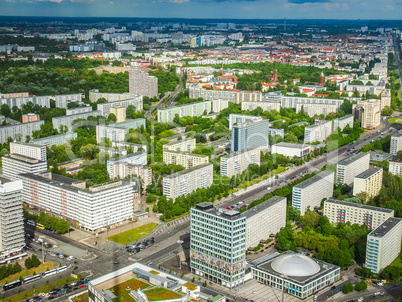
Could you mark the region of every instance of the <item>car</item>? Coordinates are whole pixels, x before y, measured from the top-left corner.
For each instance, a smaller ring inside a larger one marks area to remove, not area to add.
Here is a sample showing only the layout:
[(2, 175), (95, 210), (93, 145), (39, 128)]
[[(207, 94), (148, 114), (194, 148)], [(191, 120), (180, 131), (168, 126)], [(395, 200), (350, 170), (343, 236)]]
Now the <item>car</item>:
[(70, 283), (70, 287), (71, 286), (73, 287), (77, 285), (77, 282), (72, 282), (74, 283)]
[(300, 180), (300, 178), (297, 178), (297, 180)]
[(77, 265), (79, 263), (76, 261), (74, 261), (74, 264)]
[(79, 288), (84, 288), (86, 286), (84, 285), (80, 285)]
[(231, 210), (229, 209), (232, 209), (228, 206), (228, 207), (225, 208)]
[(184, 243), (184, 241), (182, 240), (178, 240), (177, 243), (180, 244)]
[(335, 286), (333, 286), (332, 285), (331, 290), (333, 290), (337, 287)]
[(113, 260), (113, 264), (119, 264), (119, 261), (115, 260), (114, 262)]
[(72, 269), (77, 270), (78, 268), (78, 266), (76, 266)]
[(271, 190), (271, 187), (267, 187), (267, 190)]

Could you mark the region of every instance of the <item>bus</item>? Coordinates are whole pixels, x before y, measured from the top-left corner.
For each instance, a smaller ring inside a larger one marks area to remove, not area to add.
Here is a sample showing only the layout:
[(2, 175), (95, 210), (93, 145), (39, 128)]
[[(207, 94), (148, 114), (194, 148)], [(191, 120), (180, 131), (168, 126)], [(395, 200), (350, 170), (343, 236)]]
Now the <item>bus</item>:
[(41, 224), (37, 223), (36, 222), (36, 227), (43, 230), (44, 229), (46, 228)]
[(18, 286), (21, 286), (22, 284), (21, 280), (16, 280), (18, 281), (11, 282), (4, 285), (3, 286), (4, 291), (11, 289)]
[(63, 267), (58, 267), (57, 270), (57, 272), (61, 272), (67, 270), (67, 266), (61, 266)]
[(41, 277), (38, 273), (38, 275), (36, 275), (24, 278), (23, 280), (24, 284), (36, 281), (37, 280), (41, 279)]
[(42, 277), (44, 277), (52, 275), (57, 273), (57, 268), (55, 269), (53, 269), (42, 273)]

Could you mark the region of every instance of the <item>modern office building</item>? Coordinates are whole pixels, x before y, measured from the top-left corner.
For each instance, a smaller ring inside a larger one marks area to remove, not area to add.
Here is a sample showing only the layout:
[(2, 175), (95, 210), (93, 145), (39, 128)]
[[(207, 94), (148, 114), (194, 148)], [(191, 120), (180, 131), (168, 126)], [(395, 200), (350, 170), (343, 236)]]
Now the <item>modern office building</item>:
[(304, 215), (307, 209), (314, 210), (314, 208), (320, 207), (321, 203), (324, 198), (328, 198), (332, 197), (333, 193), (334, 181), (334, 172), (327, 171), (323, 171), (310, 178), (298, 184), (293, 187), (292, 200), (292, 206), (300, 211), (301, 215)]
[(108, 160), (107, 161), (107, 170), (111, 179), (113, 178), (113, 166), (118, 163), (128, 163), (134, 165), (146, 165), (147, 163), (147, 153), (145, 152), (135, 152), (137, 153), (126, 154), (128, 155), (112, 158)]
[(136, 66), (129, 69), (129, 92), (137, 94), (151, 98), (158, 96), (158, 80), (156, 76), (151, 76), (146, 72), (141, 70), (140, 66)]
[(260, 165), (261, 157), (260, 150), (251, 148), (249, 149), (245, 149), (241, 151), (233, 152), (227, 155), (221, 157), (220, 162), (221, 165), (220, 170), (220, 175), (230, 177), (240, 174), (247, 169), (250, 164), (255, 164)]
[(381, 121), (381, 104), (380, 100), (376, 99), (372, 99), (368, 100), (362, 100), (353, 105), (352, 109), (352, 113), (356, 119), (358, 119), (361, 123), (361, 127), (367, 129), (373, 129), (379, 126)]
[(310, 153), (311, 151), (311, 146), (306, 144), (290, 143), (285, 142), (281, 142), (271, 146), (271, 154), (279, 154), (290, 157), (304, 157)]
[(22, 197), (24, 202), (45, 212), (57, 216), (61, 216), (77, 224), (81, 228), (91, 232), (103, 231), (108, 226), (116, 226), (123, 223), (127, 223), (133, 216), (133, 186), (129, 180), (118, 180), (99, 185), (96, 185), (86, 188), (85, 182), (78, 181), (74, 179), (47, 172), (39, 175), (35, 175), (31, 173), (21, 174), (20, 177), (23, 181), (23, 186)]
[(349, 126), (349, 127), (353, 128), (354, 120), (354, 116), (352, 115), (345, 115), (345, 116), (338, 118), (334, 119), (333, 122), (333, 130), (336, 131), (339, 127), (342, 131), (348, 124)]
[(212, 101), (208, 100), (206, 101), (196, 102), (177, 106), (173, 106), (162, 109), (158, 109), (157, 115), (158, 117), (158, 122), (172, 122), (176, 115), (177, 114), (180, 118), (185, 116), (189, 116), (193, 117), (200, 116), (210, 113), (212, 110)]
[(60, 126), (66, 126), (68, 127), (68, 131), (71, 132), (79, 125), (75, 125), (74, 128), (72, 124), (75, 120), (84, 120), (83, 123), (88, 123), (87, 118), (91, 116), (97, 117), (96, 116), (101, 116), (101, 112), (98, 110), (94, 110), (96, 111), (90, 111), (88, 112), (71, 115), (61, 116), (57, 117), (53, 117), (52, 120), (53, 127), (56, 129), (60, 129)]
[(395, 160), (391, 161), (389, 161), (389, 172), (394, 175), (401, 176), (402, 176), (402, 162)]
[(387, 219), (390, 217), (394, 217), (394, 210), (366, 205), (337, 200), (330, 198), (324, 202), (324, 215), (328, 217), (329, 221), (334, 224), (338, 223), (342, 223), (344, 224), (348, 222), (352, 224), (356, 224), (360, 225), (364, 224), (370, 229), (374, 229), (376, 228)]
[(192, 273), (208, 280), (226, 287), (232, 288), (244, 282), (246, 263), (246, 217), (236, 210), (218, 209), (214, 208), (211, 202), (203, 202), (190, 209), (190, 216), (191, 224), (190, 235), (190, 267)]
[(398, 151), (402, 150), (402, 132), (398, 132), (398, 133), (391, 136), (390, 149), (390, 154), (396, 156)]
[(208, 188), (212, 185), (213, 179), (213, 163), (206, 163), (169, 175), (163, 176), (163, 195), (166, 195), (167, 199), (173, 199), (173, 202), (177, 197), (189, 194), (199, 188)]
[(126, 110), (125, 108), (120, 106), (115, 106), (117, 107), (111, 107), (110, 110), (110, 114), (114, 114), (116, 117), (116, 123), (120, 123), (126, 121)]
[(40, 130), (40, 126), (44, 124), (44, 123), (43, 119), (42, 121), (38, 121), (34, 122), (17, 124), (5, 126), (1, 126), (0, 129), (0, 143), (4, 143), (8, 141), (9, 137), (10, 138), (14, 140), (25, 141), (26, 137), (28, 136), (32, 137), (32, 135), (33, 131)]
[(31, 143), (37, 145), (50, 147), (54, 145), (59, 146), (57, 145), (62, 145), (72, 140), (77, 138), (77, 133), (75, 132), (67, 132), (69, 133), (60, 134), (32, 140)]
[(181, 165), (187, 169), (196, 166), (207, 163), (209, 163), (209, 157), (205, 155), (188, 153), (186, 152), (181, 152), (165, 150), (163, 152), (163, 161), (167, 164)]
[(337, 167), (336, 176), (338, 184), (343, 184), (352, 185), (356, 176), (365, 171), (369, 169), (370, 159), (370, 153), (361, 152), (350, 156), (338, 162)]
[(322, 142), (326, 140), (327, 137), (331, 135), (332, 129), (332, 121), (326, 121), (316, 120), (315, 125), (313, 125), (305, 127), (304, 139), (304, 143)]
[(130, 119), (125, 121), (125, 122), (106, 125), (96, 125), (96, 138), (98, 143), (102, 142), (106, 138), (110, 139), (113, 142), (122, 142), (126, 141), (126, 137), (129, 133), (129, 129), (137, 129), (141, 127), (141, 126), (146, 127), (146, 120), (143, 118), (136, 119)]
[(152, 183), (152, 168), (144, 165), (138, 165), (132, 164), (125, 162), (116, 162), (112, 167), (112, 174), (111, 178), (115, 179), (118, 178), (123, 179), (130, 176), (133, 177), (135, 176), (140, 177), (143, 182), (143, 187), (145, 188)]
[(367, 235), (367, 241), (365, 267), (369, 269), (374, 273), (379, 273), (386, 267), (392, 263), (399, 255), (401, 251), (402, 225), (402, 220), (398, 218), (390, 217), (375, 229)]
[(253, 122), (252, 121), (235, 125), (232, 128), (232, 139), (231, 150), (232, 152), (241, 151), (245, 149), (252, 148), (268, 148), (269, 144), (269, 120), (261, 120)]
[(23, 217), (23, 204), (21, 196), (21, 192), (23, 187), (22, 180), (16, 180), (0, 175), (0, 263), (4, 263), (21, 257), (23, 253), (23, 248), (25, 245), (25, 237)]
[[(364, 192), (368, 194), (369, 199), (374, 197), (378, 195), (380, 191), (382, 186), (382, 182), (383, 170), (384, 169), (376, 167), (372, 167), (367, 170), (359, 174), (354, 178), (353, 189), (353, 195), (357, 195), (359, 193)], [(365, 202), (368, 200), (364, 201)]]
[(26, 123), (38, 121), (40, 120), (40, 116), (39, 114), (29, 113), (27, 114), (23, 114), (22, 117), (22, 123)]
[(255, 260), (251, 268), (252, 278), (260, 283), (273, 287), (285, 293), (290, 294), (299, 298), (304, 299), (327, 287), (331, 284), (340, 279), (340, 267), (320, 260), (311, 258), (303, 254), (291, 251), (287, 251), (283, 253), (277, 253), (272, 254), (268, 257)]
[(125, 100), (116, 101), (104, 103), (97, 104), (97, 110), (101, 111), (101, 115), (107, 118), (111, 112), (111, 108), (116, 107), (121, 107), (127, 109), (129, 105), (130, 106), (134, 106), (136, 111), (142, 111), (143, 109), (143, 98), (141, 95), (135, 94), (132, 98)]
[(229, 114), (229, 130), (231, 131), (233, 127), (233, 125), (241, 124), (242, 123), (253, 121), (258, 121), (262, 120), (262, 118), (258, 116), (247, 115), (239, 114)]
[(50, 97), (48, 96), (30, 96), (26, 97), (18, 97), (4, 98), (0, 98), (0, 106), (4, 104), (7, 104), (11, 110), (15, 105), (17, 108), (22, 109), (22, 105), (25, 105), (30, 102), (34, 105), (38, 105), (44, 107), (50, 108)]
[(10, 154), (15, 154), (24, 156), (28, 157), (42, 161), (46, 161), (47, 160), (47, 156), (46, 147), (44, 146), (39, 146), (34, 144), (22, 143), (11, 142), (10, 145)]
[(169, 151), (184, 152), (190, 152), (196, 148), (196, 139), (194, 138), (187, 138), (179, 141), (173, 142), (168, 143), (163, 145), (163, 150)]
[(265, 241), (277, 234), (280, 230), (286, 226), (286, 214), (287, 200), (285, 197), (275, 196), (253, 207), (242, 213), (246, 218), (246, 248), (255, 247), (259, 245), (262, 240)]
[(58, 95), (57, 95), (50, 97), (55, 100), (55, 107), (57, 108), (61, 108), (68, 109), (68, 104), (73, 103), (81, 104), (83, 96), (85, 95), (82, 93), (78, 93), (78, 94)]

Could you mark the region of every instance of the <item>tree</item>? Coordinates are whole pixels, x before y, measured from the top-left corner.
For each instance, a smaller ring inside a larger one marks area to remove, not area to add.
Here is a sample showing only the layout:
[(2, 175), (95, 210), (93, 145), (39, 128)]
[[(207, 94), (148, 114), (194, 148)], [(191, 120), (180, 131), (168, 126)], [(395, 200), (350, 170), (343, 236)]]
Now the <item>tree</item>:
[(86, 145), (81, 147), (79, 152), (81, 157), (93, 159), (98, 151), (98, 148), (93, 144), (88, 144)]
[(388, 267), (384, 268), (380, 275), (382, 279), (389, 280), (393, 281), (392, 282), (398, 282), (401, 275), (401, 270), (399, 267), (393, 266), (386, 266)]
[(355, 285), (355, 290), (358, 291), (362, 291), (366, 289), (367, 289), (367, 284), (365, 280), (361, 280), (360, 282)]
[(300, 211), (292, 206), (288, 206), (287, 209), (287, 213), (286, 211), (287, 216), (287, 220), (295, 221), (296, 222), (300, 221), (301, 216)]
[(320, 218), (320, 215), (314, 211), (310, 210), (307, 210), (304, 216), (302, 216), (302, 222), (308, 225), (312, 228), (314, 228), (318, 226)]
[(107, 119), (107, 124), (116, 123), (117, 119), (115, 114), (111, 113), (110, 113)]
[(369, 201), (369, 196), (367, 192), (360, 192), (356, 194), (356, 197), (362, 201), (363, 203), (367, 203), (368, 199)]
[(146, 199), (146, 200), (147, 203), (151, 203), (155, 202), (157, 198), (156, 197), (154, 194), (149, 194)]
[(393, 114), (393, 109), (389, 106), (384, 106), (383, 110), (382, 111), (382, 115), (389, 116)]
[(354, 287), (352, 283), (351, 282), (347, 283), (347, 284), (343, 286), (342, 291), (345, 295), (346, 294), (353, 291), (354, 289)]
[(9, 117), (9, 116), (11, 112), (10, 107), (6, 104), (2, 104), (0, 108), (0, 110), (1, 114), (5, 116), (5, 117)]
[(398, 154), (396, 155), (398, 160), (402, 160), (402, 150), (400, 150), (396, 153)]

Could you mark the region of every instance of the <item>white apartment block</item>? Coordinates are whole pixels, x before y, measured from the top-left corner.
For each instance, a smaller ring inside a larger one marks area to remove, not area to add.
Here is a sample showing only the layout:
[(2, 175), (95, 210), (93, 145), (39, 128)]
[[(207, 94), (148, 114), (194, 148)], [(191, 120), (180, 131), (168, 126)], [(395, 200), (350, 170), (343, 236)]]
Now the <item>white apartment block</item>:
[(196, 166), (207, 163), (209, 163), (209, 157), (205, 155), (188, 153), (184, 152), (181, 152), (165, 150), (163, 152), (163, 161), (167, 164), (171, 164), (180, 165), (187, 169)]
[(332, 129), (332, 121), (316, 121), (316, 124), (314, 125), (309, 126), (305, 127), (304, 139), (304, 143), (323, 142), (327, 137), (331, 135)]
[(275, 196), (257, 205), (243, 213), (246, 218), (246, 248), (257, 247), (261, 240), (265, 240), (269, 239), (271, 235), (277, 234), (280, 230), (286, 226), (286, 214), (287, 200), (285, 197)]
[(389, 161), (389, 172), (394, 175), (396, 175), (402, 177), (402, 162), (398, 161)]
[(112, 178), (114, 179), (119, 178), (123, 179), (129, 176), (133, 177), (136, 176), (140, 177), (142, 180), (145, 188), (152, 183), (152, 168), (144, 165), (135, 165), (125, 162), (116, 162), (112, 167)]
[(402, 132), (398, 132), (397, 134), (391, 136), (390, 149), (390, 154), (396, 156), (398, 151), (402, 150)]
[(401, 251), (402, 225), (402, 220), (394, 217), (390, 217), (370, 233), (368, 234), (367, 239), (366, 256), (365, 267), (369, 269), (374, 273), (380, 273), (382, 269), (383, 269), (392, 263), (399, 255)]
[(390, 217), (394, 217), (394, 210), (383, 208), (360, 204), (337, 200), (330, 198), (324, 202), (324, 215), (328, 217), (329, 221), (334, 224), (341, 223), (345, 224), (345, 223), (349, 222), (352, 224), (356, 224), (360, 225), (364, 224), (370, 229), (374, 229), (376, 228), (387, 219)]
[(285, 133), (284, 129), (280, 128), (272, 128), (270, 127), (268, 131), (269, 131), (269, 135), (273, 136), (273, 137), (277, 135), (283, 138), (284, 138)]
[(259, 107), (265, 111), (270, 111), (275, 110), (279, 112), (281, 107), (281, 105), (280, 101), (267, 102), (265, 101), (243, 101), (245, 102), (241, 102), (241, 110), (250, 110), (250, 111), (254, 110)]
[(229, 114), (229, 130), (232, 130), (233, 126), (234, 125), (243, 123), (253, 121), (253, 122), (262, 120), (262, 118), (258, 116), (247, 115), (239, 114)]
[(40, 130), (40, 126), (44, 124), (44, 121), (35, 121), (37, 122), (32, 122), (12, 125), (6, 126), (1, 126), (0, 129), (0, 143), (4, 143), (8, 141), (8, 137), (14, 140), (18, 140), (25, 141), (27, 135), (32, 136), (33, 131)]
[(281, 107), (290, 108), (297, 108), (297, 104), (306, 105), (310, 104), (317, 105), (330, 105), (328, 106), (335, 105), (338, 110), (345, 100), (341, 99), (331, 99), (321, 98), (301, 97), (287, 96), (279, 95), (281, 96), (267, 97), (270, 99), (274, 101), (279, 99), (281, 103)]
[(122, 142), (126, 140), (126, 135), (128, 135), (130, 129), (137, 129), (141, 127), (141, 126), (146, 127), (146, 122), (144, 118), (140, 118), (136, 119), (130, 119), (125, 121), (125, 122), (106, 125), (96, 125), (96, 138), (98, 143), (102, 142), (106, 138), (110, 139), (113, 142)]
[(333, 130), (336, 131), (339, 127), (342, 131), (348, 124), (353, 129), (354, 117), (353, 115), (346, 115), (340, 118), (337, 118), (333, 120)]
[(21, 180), (14, 180), (4, 176), (0, 175), (0, 263), (3, 263), (21, 257), (23, 247), (25, 246), (25, 237), (23, 217), (23, 204), (21, 196), (23, 185)]
[(84, 96), (84, 94), (80, 93), (76, 94), (60, 95), (51, 96), (52, 100), (53, 98), (55, 102), (55, 107), (67, 109), (69, 103), (81, 103)]
[(336, 175), (338, 185), (339, 184), (346, 184), (350, 186), (354, 182), (354, 178), (361, 173), (369, 169), (370, 159), (370, 153), (360, 152), (344, 159), (339, 162), (338, 161)]
[(112, 158), (108, 160), (107, 161), (107, 169), (110, 178), (113, 178), (113, 166), (118, 163), (127, 163), (135, 165), (146, 165), (147, 163), (147, 153), (145, 152), (138, 152), (136, 153), (128, 154), (124, 156), (121, 156), (116, 158)]
[(47, 160), (43, 161), (35, 159), (21, 155), (15, 154), (10, 154), (2, 156), (2, 172), (6, 177), (10, 177), (19, 179), (21, 174), (28, 173), (37, 174), (42, 173), (47, 171)]
[(15, 154), (20, 155), (34, 159), (36, 159), (42, 161), (46, 161), (47, 159), (46, 146), (40, 146), (33, 144), (23, 143), (19, 143), (11, 142), (10, 145), (10, 154)]
[(31, 141), (31, 144), (40, 145), (50, 147), (54, 145), (59, 146), (57, 145), (62, 145), (72, 140), (77, 138), (77, 133), (75, 132), (67, 132), (69, 133), (60, 134), (37, 139)]
[(311, 146), (306, 144), (290, 143), (285, 142), (281, 142), (271, 146), (271, 154), (279, 154), (290, 157), (304, 157), (310, 153), (311, 151)]
[(30, 96), (28, 97), (20, 97), (4, 98), (0, 99), (0, 105), (7, 104), (12, 110), (12, 107), (16, 106), (20, 109), (22, 109), (22, 105), (31, 102), (35, 105), (41, 105), (39, 106), (50, 108), (50, 97), (48, 96)]
[(85, 120), (83, 123), (88, 123), (87, 118), (91, 116), (97, 117), (96, 116), (101, 116), (101, 112), (98, 110), (94, 110), (96, 111), (91, 111), (83, 113), (71, 115), (64, 116), (54, 117), (52, 119), (53, 128), (58, 129), (59, 129), (61, 125), (67, 126), (68, 127), (68, 131), (71, 132), (76, 128), (72, 126), (72, 123), (76, 120), (80, 119)]
[(207, 163), (190, 168), (173, 174), (169, 175), (163, 177), (163, 195), (166, 195), (167, 199), (173, 199), (173, 201), (180, 196), (184, 196), (191, 193), (199, 188), (208, 188), (212, 185), (213, 179), (213, 163)]
[(111, 108), (116, 107), (121, 107), (126, 109), (131, 105), (135, 107), (136, 111), (142, 111), (143, 109), (143, 99), (142, 95), (134, 94), (132, 98), (124, 100), (110, 101), (112, 102), (97, 104), (97, 108), (101, 113), (101, 115), (107, 118), (111, 112)]
[(66, 110), (66, 114), (67, 116), (90, 112), (92, 111), (92, 107), (88, 105), (87, 106), (72, 108), (74, 109), (68, 109)]
[(187, 138), (179, 141), (173, 142), (168, 143), (163, 145), (163, 150), (169, 151), (184, 152), (190, 152), (196, 148), (196, 139), (194, 138)]
[(333, 104), (305, 104), (297, 103), (296, 106), (296, 113), (299, 113), (302, 109), (306, 113), (311, 117), (315, 115), (320, 115), (322, 114), (326, 116), (330, 113), (335, 112), (337, 112), (337, 105)]
[(261, 102), (262, 98), (261, 92), (253, 91), (246, 91), (224, 90), (208, 90), (204, 88), (200, 88), (198, 84), (195, 84), (189, 87), (189, 97), (197, 99), (201, 97), (205, 100), (224, 100), (235, 103), (239, 104), (243, 102)]
[(307, 209), (313, 210), (321, 205), (321, 201), (325, 198), (329, 198), (333, 196), (334, 178), (334, 172), (327, 171), (323, 171), (310, 178), (298, 184), (293, 187), (292, 200), (292, 206), (300, 211), (301, 215), (304, 215)]
[(220, 175), (230, 177), (240, 174), (247, 169), (250, 164), (255, 164), (260, 165), (261, 158), (260, 149), (246, 149), (236, 152), (232, 152), (229, 154), (221, 157), (220, 162), (221, 165), (220, 170)]
[(129, 71), (129, 92), (137, 94), (151, 98), (158, 96), (158, 80), (156, 76), (151, 76), (146, 72), (141, 70), (140, 67), (132, 67)]
[(139, 94), (131, 93), (103, 93), (96, 89), (94, 89), (89, 91), (89, 100), (94, 103), (98, 101), (101, 97), (105, 99), (109, 102), (113, 102), (126, 100), (133, 99), (139, 96), (137, 95)]
[(91, 232), (103, 231), (108, 226), (116, 226), (123, 223), (127, 223), (133, 216), (133, 186), (129, 180), (119, 180), (86, 188), (85, 183), (73, 179), (48, 172), (38, 175), (34, 175), (30, 173), (20, 175), (23, 182), (23, 202), (54, 215), (63, 217), (67, 219), (79, 223), (80, 227)]
[(353, 105), (352, 109), (354, 117), (361, 122), (361, 127), (368, 129), (373, 129), (379, 126), (381, 121), (381, 107), (380, 100), (376, 99), (372, 99), (368, 100), (362, 100)]
[(362, 192), (366, 192), (368, 194), (368, 198), (372, 198), (378, 195), (382, 186), (383, 168), (372, 167), (367, 170), (359, 174), (354, 178), (353, 191), (353, 195), (357, 196), (356, 195)]

